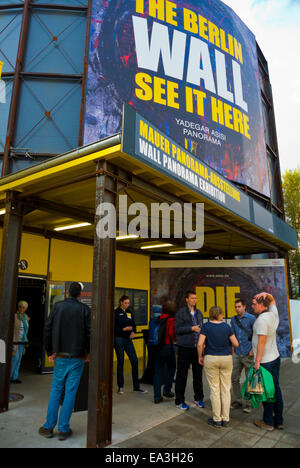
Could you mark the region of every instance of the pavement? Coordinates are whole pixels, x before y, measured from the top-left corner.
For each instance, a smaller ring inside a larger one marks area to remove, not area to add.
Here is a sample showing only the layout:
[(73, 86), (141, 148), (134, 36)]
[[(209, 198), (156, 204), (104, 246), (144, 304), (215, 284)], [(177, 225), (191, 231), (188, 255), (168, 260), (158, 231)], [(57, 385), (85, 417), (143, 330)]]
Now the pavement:
[[(173, 401), (167, 400), (157, 406), (153, 404), (153, 386), (141, 385), (149, 392), (145, 394), (136, 394), (131, 391), (131, 376), (128, 368), (125, 378), (125, 395), (118, 395), (115, 382), (113, 410), (113, 440), (110, 448), (180, 448), (184, 449), (195, 448), (300, 448), (300, 364), (294, 364), (289, 358), (282, 361), (281, 376), (281, 385), (285, 405), (284, 414), (284, 431), (265, 432), (252, 424), (255, 419), (261, 419), (262, 409), (253, 410), (249, 416), (240, 410), (232, 410), (229, 428), (215, 429), (207, 424), (207, 420), (211, 415), (208, 386), (205, 378), (204, 383), (206, 409), (195, 408), (193, 401), (192, 379), (190, 373), (186, 393), (186, 401), (191, 404), (190, 410), (184, 413), (176, 408)], [(86, 448), (87, 412), (74, 413), (71, 422), (73, 436), (64, 442), (60, 442), (57, 437), (47, 440), (38, 435), (38, 430), (45, 420), (52, 376), (48, 375), (38, 375), (23, 371), (20, 376), (24, 384), (11, 386), (11, 392), (23, 394), (24, 399), (10, 404), (9, 412), (0, 414), (0, 448)]]

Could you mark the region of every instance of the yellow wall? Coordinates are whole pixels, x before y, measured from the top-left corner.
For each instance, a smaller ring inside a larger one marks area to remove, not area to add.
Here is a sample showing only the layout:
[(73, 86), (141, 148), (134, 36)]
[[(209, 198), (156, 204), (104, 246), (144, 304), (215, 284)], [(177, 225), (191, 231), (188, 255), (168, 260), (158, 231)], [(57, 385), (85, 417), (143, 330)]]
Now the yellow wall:
[[(54, 281), (73, 281), (92, 282), (93, 264), (93, 247), (52, 239), (51, 244), (50, 271), (50, 279)], [(115, 286), (130, 289), (141, 289), (150, 290), (150, 256), (142, 255), (121, 251), (117, 251), (116, 256), (116, 269)]]
[[(27, 260), (28, 264), (28, 267), (26, 271), (19, 270), (20, 273), (45, 276), (47, 275), (48, 254), (49, 246), (49, 240), (43, 237), (24, 233), (22, 236), (21, 245), (20, 256), (20, 260), (23, 259)], [(0, 229), (0, 255), (1, 257), (2, 239), (3, 231), (4, 230)]]
[(93, 247), (79, 244), (52, 239), (51, 242), (50, 267), (49, 272), (51, 281), (73, 281), (92, 282), (93, 262)]
[(38, 275), (47, 276), (48, 255), (49, 245), (49, 240), (36, 235), (24, 234), (22, 235), (21, 246), (20, 259), (25, 259), (28, 263), (28, 269), (21, 273)]
[[(51, 244), (50, 271), (49, 271), (51, 280), (56, 281), (73, 281), (92, 282), (93, 262), (93, 247), (52, 239)], [(150, 310), (149, 306), (150, 300), (150, 257), (143, 255), (135, 254), (122, 251), (117, 251), (116, 256), (116, 267), (115, 286), (121, 288), (148, 290), (148, 311)], [(138, 356), (142, 358), (143, 352), (143, 340), (135, 340), (134, 343)], [(146, 326), (137, 327), (137, 332), (147, 327)]]
[[(49, 279), (53, 281), (73, 281), (92, 282), (93, 264), (93, 247), (75, 243), (52, 239), (51, 242), (49, 272)], [(150, 257), (142, 255), (121, 251), (117, 251), (116, 256), (116, 269), (115, 286), (120, 288), (137, 289), (148, 290), (148, 315), (150, 310)], [(49, 240), (37, 235), (22, 234), (21, 249), (20, 259), (26, 259), (29, 265), (26, 271), (21, 271), (19, 273), (46, 276), (47, 274), (49, 247)], [(143, 340), (138, 340), (134, 342), (139, 357), (143, 356)], [(2, 228), (0, 231), (0, 248), (2, 237)], [(139, 331), (147, 326), (137, 327)]]

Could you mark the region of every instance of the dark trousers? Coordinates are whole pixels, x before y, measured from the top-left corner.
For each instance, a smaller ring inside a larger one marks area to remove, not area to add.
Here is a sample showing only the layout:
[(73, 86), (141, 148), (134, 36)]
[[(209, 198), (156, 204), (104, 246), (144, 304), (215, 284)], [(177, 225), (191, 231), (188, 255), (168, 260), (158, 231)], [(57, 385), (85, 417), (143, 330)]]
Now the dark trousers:
[(165, 393), (170, 393), (172, 388), (174, 378), (176, 370), (176, 359), (174, 347), (172, 344), (167, 344), (155, 355), (154, 372), (154, 399), (158, 401), (161, 397), (161, 389), (163, 382), (163, 376), (165, 365), (167, 368), (167, 373), (164, 390)]
[(114, 343), (114, 347), (116, 352), (117, 358), (117, 384), (119, 388), (124, 388), (124, 353), (126, 353), (131, 363), (132, 369), (132, 374), (133, 386), (134, 390), (138, 390), (140, 387), (138, 375), (138, 360), (134, 346), (132, 340), (125, 338), (119, 337), (115, 337)]
[(282, 395), (279, 382), (280, 370), (281, 361), (279, 356), (279, 358), (271, 362), (262, 364), (260, 365), (270, 372), (273, 378), (275, 389), (275, 393), (276, 403), (263, 403), (264, 411), (263, 421), (268, 425), (273, 427), (279, 425), (283, 425), (283, 409), (284, 407)]
[(199, 365), (197, 348), (185, 348), (178, 346), (178, 356), (177, 369), (175, 390), (176, 398), (175, 402), (177, 406), (185, 402), (185, 392), (189, 368), (192, 364), (193, 379), (194, 397), (195, 401), (203, 400), (204, 396), (203, 391), (203, 384), (202, 380), (203, 366)]

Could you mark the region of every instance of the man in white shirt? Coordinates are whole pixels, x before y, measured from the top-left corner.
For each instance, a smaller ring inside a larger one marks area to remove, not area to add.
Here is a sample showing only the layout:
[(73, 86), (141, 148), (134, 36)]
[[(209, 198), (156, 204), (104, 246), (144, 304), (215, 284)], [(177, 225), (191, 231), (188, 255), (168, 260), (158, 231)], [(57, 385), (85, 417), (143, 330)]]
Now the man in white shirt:
[(252, 303), (252, 309), (258, 317), (253, 328), (253, 338), (252, 342), (255, 362), (254, 367), (256, 371), (262, 366), (272, 374), (274, 382), (276, 403), (263, 403), (264, 409), (263, 421), (254, 421), (255, 425), (265, 430), (273, 431), (275, 427), (279, 429), (283, 429), (283, 403), (282, 394), (279, 383), (280, 365), (280, 354), (278, 350), (276, 336), (277, 329), (279, 325), (279, 316), (275, 301), (272, 295), (265, 293), (261, 293), (254, 297)]

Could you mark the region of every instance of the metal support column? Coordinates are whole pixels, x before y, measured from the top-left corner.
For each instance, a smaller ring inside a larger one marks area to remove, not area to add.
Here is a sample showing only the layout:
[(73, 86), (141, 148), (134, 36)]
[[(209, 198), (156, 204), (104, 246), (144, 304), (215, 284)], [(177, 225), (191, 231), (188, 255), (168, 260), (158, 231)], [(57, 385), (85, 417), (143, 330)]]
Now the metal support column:
[(31, 0), (25, 0), (24, 5), (20, 36), (17, 56), (16, 65), (14, 76), (10, 108), (8, 120), (7, 133), (5, 142), (3, 159), (2, 172), (2, 176), (6, 176), (9, 171), (9, 159), (10, 149), (13, 141), (15, 125), (17, 113), (17, 106), (19, 95), (21, 80), (21, 72), (22, 72), (27, 36), (29, 20), (29, 11)]
[(85, 42), (84, 65), (83, 70), (82, 89), (81, 100), (80, 115), (79, 132), (78, 145), (79, 147), (83, 146), (84, 128), (85, 107), (86, 99), (86, 88), (88, 68), (88, 61), (90, 42), (90, 29), (91, 25), (92, 5), (92, 0), (88, 0), (87, 19), (86, 33)]
[[(108, 238), (102, 239), (95, 231), (94, 245), (93, 290), (92, 323), (89, 386), (89, 396), (87, 442), (87, 448), (101, 448), (110, 444), (112, 439), (112, 383), (113, 369), (114, 307), (115, 261), (116, 238)], [(96, 212), (95, 227), (99, 221), (99, 215), (97, 215), (97, 208), (103, 203), (109, 203), (116, 208), (117, 192), (117, 177), (112, 176), (114, 169), (110, 168), (105, 160), (97, 163), (98, 176), (96, 180)]]
[(23, 215), (23, 202), (16, 200), (14, 192), (8, 192), (6, 202), (6, 212), (4, 220), (2, 247), (0, 266), (0, 338), (6, 345), (6, 363), (0, 366), (0, 413), (8, 410), (9, 398), (10, 375), (12, 351), (14, 320), (14, 316), (16, 312), (17, 287), (18, 275), (18, 266), (20, 251)]

